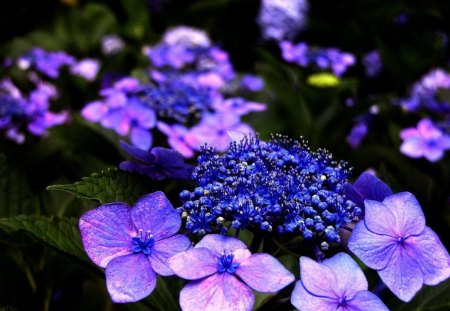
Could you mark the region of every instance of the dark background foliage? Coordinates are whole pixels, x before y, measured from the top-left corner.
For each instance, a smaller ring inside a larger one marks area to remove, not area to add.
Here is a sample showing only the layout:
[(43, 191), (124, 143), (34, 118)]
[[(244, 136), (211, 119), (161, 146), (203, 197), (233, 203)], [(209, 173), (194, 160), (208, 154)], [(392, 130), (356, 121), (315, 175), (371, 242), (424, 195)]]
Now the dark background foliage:
[[(268, 104), (268, 111), (251, 115), (246, 119), (265, 140), (274, 131), (294, 137), (304, 136), (313, 148), (326, 147), (336, 158), (346, 160), (354, 167), (353, 178), (368, 168), (376, 169), (380, 177), (396, 191), (409, 191), (414, 193), (424, 209), (428, 225), (437, 232), (445, 246), (450, 250), (450, 176), (449, 155), (434, 164), (423, 159), (413, 160), (401, 154), (399, 132), (402, 128), (414, 126), (423, 115), (407, 113), (392, 104), (393, 100), (405, 96), (410, 86), (429, 70), (438, 67), (449, 68), (450, 1), (434, 0), (427, 1), (349, 0), (338, 1), (318, 0), (311, 1), (307, 28), (296, 39), (324, 47), (335, 47), (353, 53), (359, 62), (347, 72), (339, 85), (332, 88), (318, 88), (305, 83), (312, 71), (283, 62), (277, 44), (262, 40), (256, 18), (260, 3), (256, 0), (124, 0), (103, 1), (51, 0), (35, 1), (2, 1), (0, 17), (0, 58), (19, 56), (34, 46), (55, 50), (63, 50), (78, 57), (101, 57), (100, 40), (104, 34), (118, 34), (127, 44), (123, 53), (103, 59), (102, 73), (143, 74), (135, 68), (145, 68), (147, 62), (141, 53), (142, 46), (156, 43), (169, 26), (188, 25), (207, 30), (213, 40), (228, 52), (237, 71), (257, 73), (264, 78), (267, 87), (255, 99)], [(125, 157), (114, 135), (82, 120), (77, 113), (85, 103), (96, 98), (100, 82), (88, 83), (63, 74), (57, 83), (63, 94), (58, 106), (72, 110), (72, 121), (68, 124), (52, 129), (49, 138), (28, 137), (24, 145), (18, 145), (0, 138), (0, 310), (139, 310), (148, 308), (169, 310), (180, 284), (174, 279), (158, 288), (158, 292), (143, 302), (132, 305), (113, 305), (108, 298), (102, 272), (62, 241), (38, 233), (33, 227), (38, 221), (34, 218), (21, 218), (12, 224), (4, 219), (19, 215), (43, 216), (51, 220), (53, 216), (73, 217), (73, 226), (51, 222), (58, 234), (80, 240), (74, 224), (82, 212), (96, 206), (98, 202), (79, 199), (65, 193), (45, 190), (48, 185), (72, 183), (92, 174), (118, 165)], [(449, 310), (448, 294), (450, 283), (446, 282), (436, 287), (427, 287), (409, 304), (402, 303), (387, 291), (382, 293), (382, 299), (394, 310)], [(357, 117), (367, 112), (375, 104), (380, 110), (370, 123), (370, 133), (359, 148), (353, 150), (344, 141)], [(374, 49), (380, 52), (385, 67), (378, 77), (370, 79), (365, 76), (361, 56)], [(149, 184), (145, 191), (165, 190), (175, 207), (180, 204), (177, 193), (193, 185), (167, 182)], [(262, 305), (260, 310), (272, 310), (280, 307), (291, 308), (287, 300), (289, 289)], [(298, 273), (297, 258), (291, 257), (282, 259)], [(366, 270), (372, 287), (376, 285), (376, 273)], [(346, 98), (354, 98), (355, 104), (352, 108), (345, 105)], [(157, 138), (158, 145), (165, 145), (163, 137)], [(15, 78), (20, 82), (20, 73), (13, 73)], [(0, 76), (5, 77), (6, 71), (0, 68)], [(296, 253), (307, 254), (300, 248)]]

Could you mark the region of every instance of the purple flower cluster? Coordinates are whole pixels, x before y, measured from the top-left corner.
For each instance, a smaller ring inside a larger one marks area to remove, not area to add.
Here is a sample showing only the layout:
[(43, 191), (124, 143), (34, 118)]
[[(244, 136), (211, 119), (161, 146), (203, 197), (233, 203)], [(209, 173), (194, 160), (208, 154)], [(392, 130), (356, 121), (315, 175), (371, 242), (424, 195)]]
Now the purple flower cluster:
[[(100, 123), (103, 127), (112, 129), (120, 136), (129, 136), (132, 144), (141, 149), (148, 150), (152, 144), (152, 135), (151, 130), (155, 127), (167, 136), (169, 145), (185, 157), (190, 157), (206, 142), (224, 152), (229, 146), (230, 138), (227, 132), (234, 131), (252, 135), (253, 129), (248, 125), (241, 122), (241, 116), (253, 111), (261, 111), (266, 109), (264, 104), (247, 101), (240, 97), (225, 97), (224, 92), (229, 93), (233, 80), (236, 75), (226, 52), (211, 44), (209, 37), (203, 31), (189, 27), (181, 26), (169, 30), (160, 43), (145, 50), (153, 66), (149, 71), (152, 82), (141, 85), (139, 81), (133, 78), (123, 78), (107, 88), (101, 90), (102, 100), (91, 102), (82, 110), (82, 114), (88, 121)], [(240, 88), (249, 91), (258, 91), (264, 86), (263, 81), (257, 77), (244, 75), (240, 82)]]
[(424, 109), (442, 115), (446, 115), (450, 114), (450, 103), (439, 97), (439, 90), (446, 90), (450, 89), (450, 74), (439, 68), (431, 71), (421, 78), (422, 79), (414, 84), (410, 90), (409, 97), (400, 101), (399, 104), (406, 110), (415, 112)]
[(365, 72), (368, 77), (374, 77), (378, 75), (381, 71), (383, 67), (383, 65), (380, 54), (377, 50), (373, 50), (364, 55), (362, 61), (365, 68)]
[(49, 111), (51, 100), (57, 98), (57, 92), (55, 87), (49, 83), (43, 82), (39, 82), (34, 89), (28, 95), (24, 95), (9, 79), (5, 79), (0, 82), (0, 129), (5, 132), (6, 137), (18, 143), (23, 143), (25, 139), (24, 129), (36, 136), (42, 136), (47, 134), (47, 129), (65, 122), (69, 119), (66, 111), (56, 113)]
[(55, 79), (59, 77), (61, 68), (65, 66), (69, 66), (70, 72), (75, 75), (81, 76), (90, 82), (95, 79), (100, 68), (100, 64), (98, 60), (92, 59), (85, 59), (78, 61), (72, 56), (62, 51), (52, 52), (37, 47), (17, 59), (17, 65), (20, 69), (25, 70), (31, 69), (41, 73), (50, 78)]
[(213, 228), (225, 230), (231, 227), (237, 229), (253, 228), (268, 232), (273, 230), (280, 233), (299, 233), (306, 239), (314, 239), (321, 242), (321, 248), (327, 249), (329, 243), (340, 242), (339, 229), (360, 215), (361, 211), (352, 201), (346, 199), (344, 195), (349, 173), (346, 163), (333, 161), (331, 155), (324, 149), (312, 153), (305, 144), (279, 135), (268, 142), (261, 141), (257, 138), (245, 138), (239, 142), (233, 142), (229, 150), (224, 155), (218, 155), (213, 148), (203, 148), (192, 176), (198, 186), (191, 192), (186, 190), (180, 193), (183, 204), (181, 211), (187, 213), (188, 217), (186, 227), (194, 233), (204, 234), (212, 231)]
[(330, 69), (335, 75), (340, 76), (346, 71), (348, 67), (354, 65), (356, 62), (355, 56), (347, 52), (342, 52), (336, 48), (310, 48), (307, 43), (301, 42), (295, 45), (287, 40), (280, 43), (280, 47), (282, 52), (282, 56), (286, 61), (294, 63), (302, 67), (307, 67), (311, 65), (315, 65), (321, 69)]
[(300, 31), (305, 27), (307, 18), (306, 16), (308, 12), (309, 6), (307, 0), (294, 0), (290, 1), (280, 0), (262, 0), (258, 20), (261, 29), (262, 35), (265, 39), (273, 39), (279, 41), (287, 39), (291, 39)]

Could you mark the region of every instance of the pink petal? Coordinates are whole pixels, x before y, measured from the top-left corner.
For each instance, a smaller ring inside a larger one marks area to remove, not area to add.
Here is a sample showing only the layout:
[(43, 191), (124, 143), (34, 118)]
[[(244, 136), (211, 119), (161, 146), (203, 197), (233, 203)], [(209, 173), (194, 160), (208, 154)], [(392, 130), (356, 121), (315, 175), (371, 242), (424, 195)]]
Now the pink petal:
[(88, 255), (92, 261), (101, 267), (105, 267), (112, 259), (121, 256), (132, 253), (133, 244), (132, 239), (135, 233), (130, 216), (130, 210), (129, 206), (123, 203), (109, 203), (87, 212), (80, 218), (79, 226), (84, 247)]
[(296, 284), (291, 296), (291, 303), (298, 309), (304, 311), (336, 311), (338, 306), (338, 301), (334, 298), (322, 297), (316, 296), (307, 291), (300, 280)]
[(346, 311), (364, 311), (368, 310), (373, 311), (390, 311), (384, 304), (378, 296), (369, 291), (365, 290), (366, 291), (359, 291), (351, 300), (346, 303)]
[(423, 283), (423, 276), (420, 267), (413, 258), (410, 257), (402, 246), (398, 244), (387, 266), (383, 269), (378, 271), (379, 276), (389, 289), (400, 299), (406, 302), (410, 301), (421, 288)]
[(420, 267), (423, 274), (425, 284), (430, 285), (435, 285), (450, 277), (450, 258), (449, 254), (437, 236), (431, 228), (425, 227), (424, 231), (419, 236), (411, 236), (405, 241), (406, 249), (410, 257), (416, 261)]
[(423, 142), (420, 138), (412, 137), (414, 138), (409, 138), (402, 143), (400, 147), (400, 151), (404, 154), (412, 158), (419, 158), (423, 156)]
[(201, 241), (198, 242), (195, 246), (195, 248), (199, 248), (203, 247), (208, 249), (212, 251), (217, 255), (221, 255), (225, 252), (233, 252), (238, 249), (247, 249), (247, 246), (241, 241), (235, 238), (218, 234), (210, 234), (203, 237)]
[(401, 192), (388, 197), (383, 200), (383, 204), (387, 206), (395, 217), (396, 223), (396, 230), (400, 237), (406, 237), (410, 235), (415, 235), (419, 234), (424, 230), (425, 226), (425, 218), (422, 210), (419, 204), (414, 195), (408, 192)]
[(156, 285), (156, 274), (152, 269), (145, 255), (141, 254), (132, 254), (124, 256), (118, 257), (112, 260), (106, 267), (105, 271), (107, 288), (112, 300), (117, 303), (125, 303), (134, 302), (142, 299), (149, 295), (154, 289)]
[(388, 263), (393, 254), (397, 244), (397, 240), (395, 238), (384, 235), (378, 235), (368, 230), (364, 222), (365, 221), (359, 221), (356, 225), (349, 239), (348, 248), (367, 266), (373, 269), (383, 269)]
[(435, 126), (430, 119), (423, 119), (418, 123), (417, 128), (418, 132), (424, 139), (429, 140), (436, 139), (442, 136), (442, 132), (437, 128)]
[(443, 157), (444, 153), (444, 151), (436, 147), (427, 147), (429, 148), (424, 148), (423, 152), (423, 156), (429, 161), (431, 162), (435, 162), (439, 160)]
[(292, 273), (287, 270), (276, 258), (268, 254), (254, 254), (240, 264), (236, 272), (236, 273), (248, 286), (260, 292), (276, 292), (293, 282), (295, 278)]
[(335, 299), (338, 295), (337, 279), (334, 272), (327, 266), (323, 264), (318, 263), (310, 258), (302, 256), (300, 259), (300, 274), (301, 280), (303, 285), (307, 291), (314, 295)]
[(180, 305), (183, 311), (196, 311), (200, 310), (205, 311), (250, 311), (254, 304), (254, 297), (251, 289), (241, 282), (235, 277), (228, 273), (224, 273), (220, 274), (215, 274), (203, 280), (192, 282), (185, 286), (180, 293)]
[(144, 196), (138, 200), (131, 211), (131, 218), (138, 231), (140, 229), (144, 232), (149, 231), (154, 236), (155, 242), (172, 236), (176, 234), (180, 228), (181, 224), (181, 218), (178, 212), (173, 207), (163, 192), (159, 191)]
[(81, 114), (83, 117), (89, 121), (94, 122), (98, 122), (107, 113), (108, 109), (107, 105), (102, 102), (98, 101), (87, 104), (83, 109), (82, 108)]
[(151, 250), (151, 253), (148, 257), (151, 265), (153, 269), (157, 274), (165, 276), (172, 275), (175, 273), (168, 267), (167, 260), (178, 253), (185, 251), (192, 245), (188, 237), (178, 234), (171, 237), (155, 242), (155, 243)]
[(362, 270), (358, 265), (353, 259), (352, 257), (345, 253), (341, 252), (328, 259), (326, 259), (321, 263), (329, 267), (333, 270), (337, 280), (337, 289), (340, 297), (347, 297), (347, 299), (351, 299), (356, 293), (360, 291), (364, 291), (368, 289), (368, 283), (366, 278)]
[(204, 248), (192, 248), (185, 251), (179, 253), (168, 259), (167, 263), (170, 269), (177, 275), (182, 278), (190, 280), (195, 280), (203, 278), (216, 273), (218, 264), (217, 262), (218, 258), (213, 252), (208, 249)]
[(414, 128), (409, 128), (402, 130), (400, 133), (400, 138), (404, 140), (413, 137), (418, 137), (419, 135), (418, 131)]
[(389, 207), (382, 203), (377, 201), (369, 200), (364, 200), (365, 212), (364, 221), (368, 229), (373, 232), (377, 234), (384, 235), (388, 235), (392, 237), (396, 237), (396, 225), (395, 218)]

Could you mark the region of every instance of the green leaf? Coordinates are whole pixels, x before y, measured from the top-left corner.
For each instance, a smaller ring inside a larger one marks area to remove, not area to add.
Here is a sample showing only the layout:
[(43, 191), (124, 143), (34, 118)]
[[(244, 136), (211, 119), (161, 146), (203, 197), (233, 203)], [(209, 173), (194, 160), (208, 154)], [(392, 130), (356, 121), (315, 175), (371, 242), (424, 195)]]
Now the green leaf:
[(32, 209), (31, 202), (32, 192), (29, 186), (28, 181), (24, 172), (3, 154), (0, 154), (0, 217), (8, 217), (20, 214), (32, 213)]
[(450, 278), (444, 282), (439, 284), (436, 286), (426, 286), (408, 303), (403, 304), (395, 310), (404, 311), (443, 311), (450, 310)]
[(110, 202), (124, 202), (131, 205), (135, 203), (137, 199), (146, 194), (152, 192), (151, 181), (146, 177), (136, 174), (110, 168), (106, 171), (102, 171), (101, 173), (94, 173), (89, 177), (85, 177), (80, 181), (73, 184), (57, 185), (52, 185), (46, 188), (49, 190), (58, 190), (68, 192), (79, 198), (97, 200), (102, 204)]
[(63, 252), (71, 255), (85, 261), (89, 261), (85, 253), (78, 228), (78, 220), (73, 218), (67, 218), (51, 217), (31, 215), (21, 215), (10, 218), (0, 218), (0, 228), (9, 232), (22, 230), (30, 234), (49, 245)]

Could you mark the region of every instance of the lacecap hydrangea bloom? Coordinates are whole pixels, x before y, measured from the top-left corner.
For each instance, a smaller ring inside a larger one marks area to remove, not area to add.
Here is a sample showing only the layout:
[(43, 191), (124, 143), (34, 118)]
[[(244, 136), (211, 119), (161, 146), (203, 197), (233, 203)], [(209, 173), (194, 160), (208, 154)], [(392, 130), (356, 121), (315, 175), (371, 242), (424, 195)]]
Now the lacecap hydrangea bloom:
[(300, 257), (300, 276), (301, 280), (297, 282), (291, 297), (291, 303), (297, 308), (302, 311), (359, 311), (363, 310), (378, 311), (388, 311), (388, 309), (376, 295), (368, 290), (368, 283), (363, 272), (356, 262), (347, 254), (341, 252), (328, 259), (326, 259), (319, 263), (307, 257)]
[(450, 149), (450, 135), (445, 134), (437, 127), (433, 123), (430, 119), (421, 119), (417, 125), (417, 128), (408, 128), (401, 131), (400, 136), (403, 140), (399, 150), (404, 154), (412, 158), (419, 158), (424, 157), (431, 162), (435, 162), (439, 160), (444, 156), (444, 152)]
[(421, 78), (421, 79), (412, 86), (408, 98), (399, 101), (399, 104), (408, 111), (418, 111), (422, 109), (428, 110), (443, 115), (448, 115), (450, 112), (450, 103), (442, 98), (438, 96), (440, 90), (446, 90), (450, 89), (450, 74), (441, 68), (437, 68), (432, 70)]
[(307, 16), (309, 5), (307, 0), (293, 0), (289, 1), (283, 0), (262, 0), (259, 15), (257, 20), (262, 32), (262, 36), (266, 39), (273, 39), (279, 41), (286, 39), (291, 39), (306, 26)]
[(435, 285), (450, 277), (450, 257), (447, 251), (433, 230), (425, 225), (425, 218), (421, 208), (415, 197), (410, 192), (402, 192), (385, 197), (382, 202), (373, 200), (365, 200), (365, 213), (364, 220), (359, 221), (354, 228), (349, 240), (348, 247), (364, 264), (377, 271), (381, 279), (398, 298), (406, 302), (410, 301), (421, 288), (423, 284), (430, 285)]
[(184, 251), (190, 247), (191, 243), (187, 237), (177, 233), (181, 225), (181, 218), (166, 197), (163, 192), (155, 192), (139, 199), (132, 208), (124, 203), (118, 202), (105, 204), (84, 214), (80, 219), (79, 226), (84, 247), (90, 259), (96, 264), (105, 269), (107, 289), (113, 301), (119, 303), (135, 302), (146, 297), (155, 289), (157, 274), (164, 276), (174, 275), (172, 271), (166, 264), (167, 259), (179, 252)]
[(339, 228), (361, 215), (361, 209), (344, 196), (349, 170), (346, 163), (333, 161), (331, 154), (325, 150), (311, 151), (306, 144), (280, 135), (275, 135), (269, 142), (265, 142), (256, 137), (247, 137), (238, 142), (232, 142), (229, 150), (221, 155), (216, 153), (213, 147), (204, 147), (198, 158), (198, 163), (192, 175), (198, 186), (192, 191), (184, 191), (179, 194), (184, 203), (179, 211), (187, 215), (186, 228), (195, 233), (205, 234), (214, 230), (241, 229), (249, 228), (268, 232), (273, 231), (280, 233), (299, 233), (306, 239), (322, 240), (321, 248), (326, 249), (329, 243), (339, 242)]
[(191, 281), (180, 292), (180, 305), (183, 311), (199, 310), (210, 311), (222, 310), (227, 311), (251, 311), (255, 300), (252, 290), (269, 293), (276, 292), (287, 286), (295, 280), (294, 276), (275, 258), (268, 254), (261, 253), (252, 255), (243, 242), (235, 238), (216, 234), (211, 234), (206, 236), (192, 248), (184, 252), (180, 252), (169, 259), (167, 263), (177, 276)]

